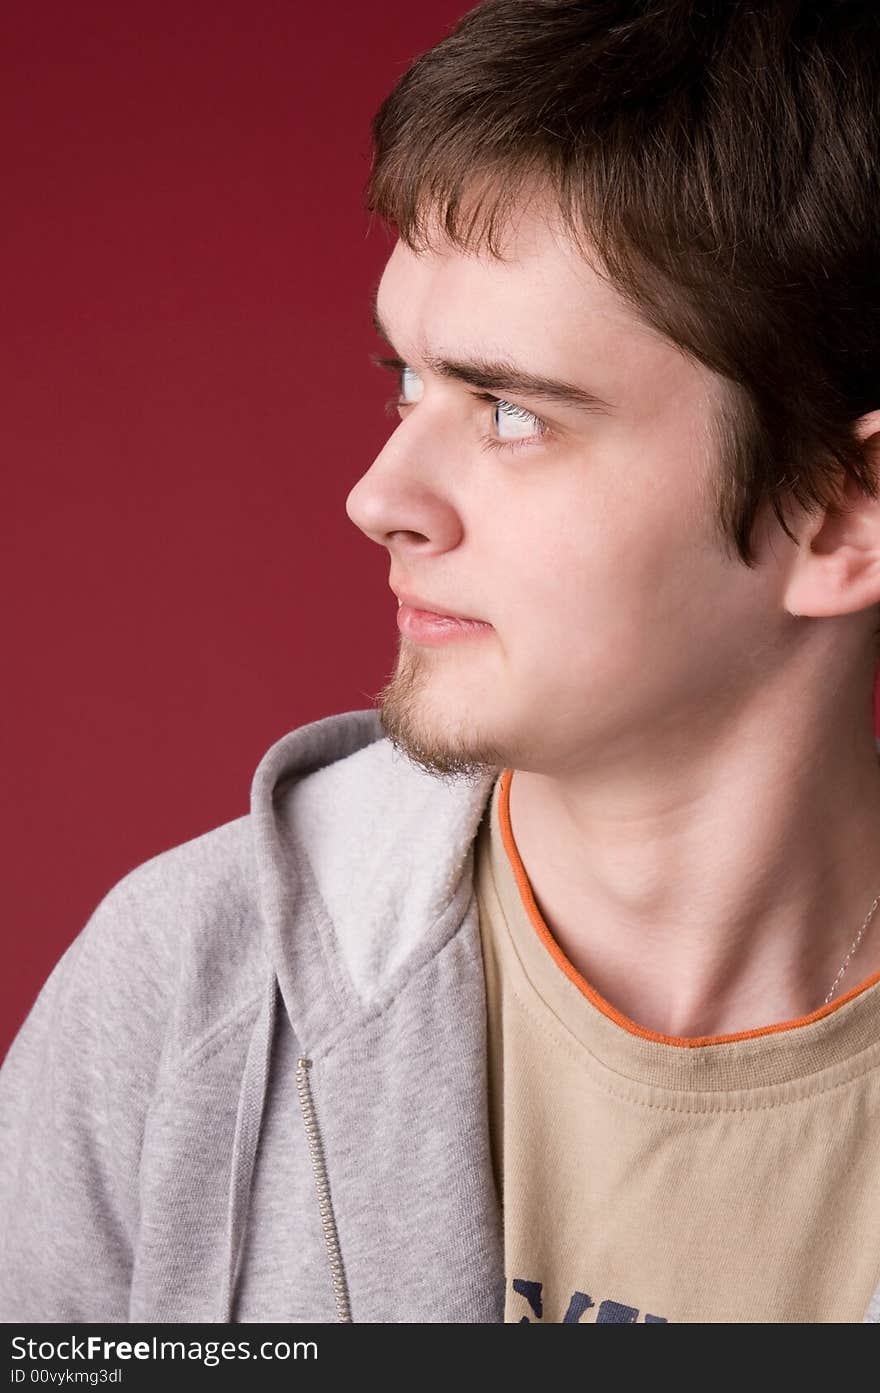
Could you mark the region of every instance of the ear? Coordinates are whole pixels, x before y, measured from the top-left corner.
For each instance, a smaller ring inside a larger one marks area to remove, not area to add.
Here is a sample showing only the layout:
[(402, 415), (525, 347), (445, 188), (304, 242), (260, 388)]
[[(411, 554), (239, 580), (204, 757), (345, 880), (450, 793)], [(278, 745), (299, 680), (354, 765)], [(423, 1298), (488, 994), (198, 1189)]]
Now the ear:
[[(880, 604), (880, 497), (873, 499), (860, 492), (848, 476), (839, 498), (817, 516), (807, 518), (800, 530), (797, 549), (783, 596), (784, 605), (792, 615), (825, 617), (858, 612)], [(867, 443), (867, 458), (876, 478), (880, 477), (880, 413), (880, 409), (861, 418), (855, 427), (858, 437)]]

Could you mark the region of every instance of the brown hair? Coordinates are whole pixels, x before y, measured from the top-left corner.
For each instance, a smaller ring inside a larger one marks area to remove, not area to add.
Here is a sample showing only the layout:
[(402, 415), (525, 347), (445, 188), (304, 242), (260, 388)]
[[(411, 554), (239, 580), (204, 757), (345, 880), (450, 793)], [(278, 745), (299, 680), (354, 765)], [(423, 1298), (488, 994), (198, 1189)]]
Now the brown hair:
[(834, 506), (843, 472), (873, 499), (879, 486), (852, 423), (880, 403), (880, 7), (848, 0), (484, 0), (405, 72), (372, 118), (374, 154), (364, 200), (414, 251), (430, 247), (431, 220), (460, 249), (484, 248), (501, 260), (498, 232), (537, 183), (549, 188), (571, 237), (645, 320), (722, 378), (725, 391), (714, 428), (720, 461), (716, 498), (719, 535), (751, 567), (754, 517), (767, 499), (787, 536), (796, 542), (782, 510), (787, 499), (810, 511)]

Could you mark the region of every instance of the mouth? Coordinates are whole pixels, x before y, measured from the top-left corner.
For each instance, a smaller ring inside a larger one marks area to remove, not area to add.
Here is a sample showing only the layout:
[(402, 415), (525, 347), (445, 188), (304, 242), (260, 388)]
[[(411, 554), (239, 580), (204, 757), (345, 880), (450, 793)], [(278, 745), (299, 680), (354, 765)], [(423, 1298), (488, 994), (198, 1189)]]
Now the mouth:
[(404, 606), (413, 611), (430, 618), (442, 618), (469, 624), (480, 624), (490, 628), (487, 621), (483, 621), (474, 616), (465, 615), (451, 610), (430, 600), (401, 592), (395, 592), (398, 599), (398, 611)]
[[(467, 639), (474, 639), (494, 633), (493, 626), (487, 622), (443, 612), (418, 608), (411, 604), (406, 597), (399, 597), (397, 616), (397, 626), (402, 637), (416, 644), (434, 647)], [(432, 602), (420, 601), (424, 604)]]

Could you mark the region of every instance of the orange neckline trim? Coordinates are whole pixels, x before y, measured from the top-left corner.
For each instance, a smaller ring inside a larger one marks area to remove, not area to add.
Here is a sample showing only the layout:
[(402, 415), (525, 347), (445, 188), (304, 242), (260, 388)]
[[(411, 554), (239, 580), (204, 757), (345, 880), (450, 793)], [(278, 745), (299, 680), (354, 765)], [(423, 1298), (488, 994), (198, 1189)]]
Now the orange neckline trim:
[(632, 1034), (653, 1042), (688, 1048), (693, 1048), (755, 1038), (794, 1029), (829, 1015), (880, 980), (880, 971), (851, 989), (836, 1001), (822, 1007), (803, 1017), (737, 1033), (699, 1037), (676, 1037), (658, 1033), (637, 1024), (610, 1004), (572, 964), (553, 937), (536, 904), (529, 879), (515, 843), (510, 820), (509, 793), (513, 770), (505, 768), (500, 779), (499, 815), (503, 844), (513, 870), (523, 903), (539, 938), (568, 979), (607, 1017)]

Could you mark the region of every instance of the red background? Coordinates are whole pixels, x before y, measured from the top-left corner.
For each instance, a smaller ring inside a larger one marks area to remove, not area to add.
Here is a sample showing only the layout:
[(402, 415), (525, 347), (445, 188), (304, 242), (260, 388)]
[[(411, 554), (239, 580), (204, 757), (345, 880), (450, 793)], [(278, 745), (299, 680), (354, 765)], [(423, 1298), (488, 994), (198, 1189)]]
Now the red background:
[(247, 811), (250, 778), (261, 755), (285, 730), (336, 711), (365, 707), (392, 667), (397, 639), (387, 553), (359, 533), (344, 513), (345, 497), (391, 429), (382, 407), (391, 385), (367, 360), (380, 344), (370, 326), (370, 301), (393, 239), (363, 211), (371, 116), (398, 76), (469, 8), (466, 0), (398, 0), (313, 7), (290, 0), (43, 0), (6, 0), (0, 22), (2, 170), (0, 389), (2, 396), (5, 719), (3, 723), (5, 947), (0, 1024), (3, 1054), (55, 962), (115, 880), (146, 858)]
[(399, 74), (470, 7), (466, 0), (399, 0), (310, 7), (292, 0), (42, 0), (5, 0), (0, 23), (0, 128), (4, 138), (0, 371), (4, 448), (2, 577), (7, 712), (0, 738), (7, 795), (2, 808), (6, 948), (0, 982), (0, 1054), (4, 1053), (52, 966), (112, 884), (142, 860), (247, 811), (250, 779), (261, 754), (287, 730), (330, 713), (366, 706), (391, 669), (397, 641), (387, 553), (360, 535), (343, 512), (346, 495), (389, 434), (382, 405), (390, 385), (371, 365), (370, 300), (392, 243), (377, 221), (370, 233), (361, 201), (370, 158), (369, 119)]

